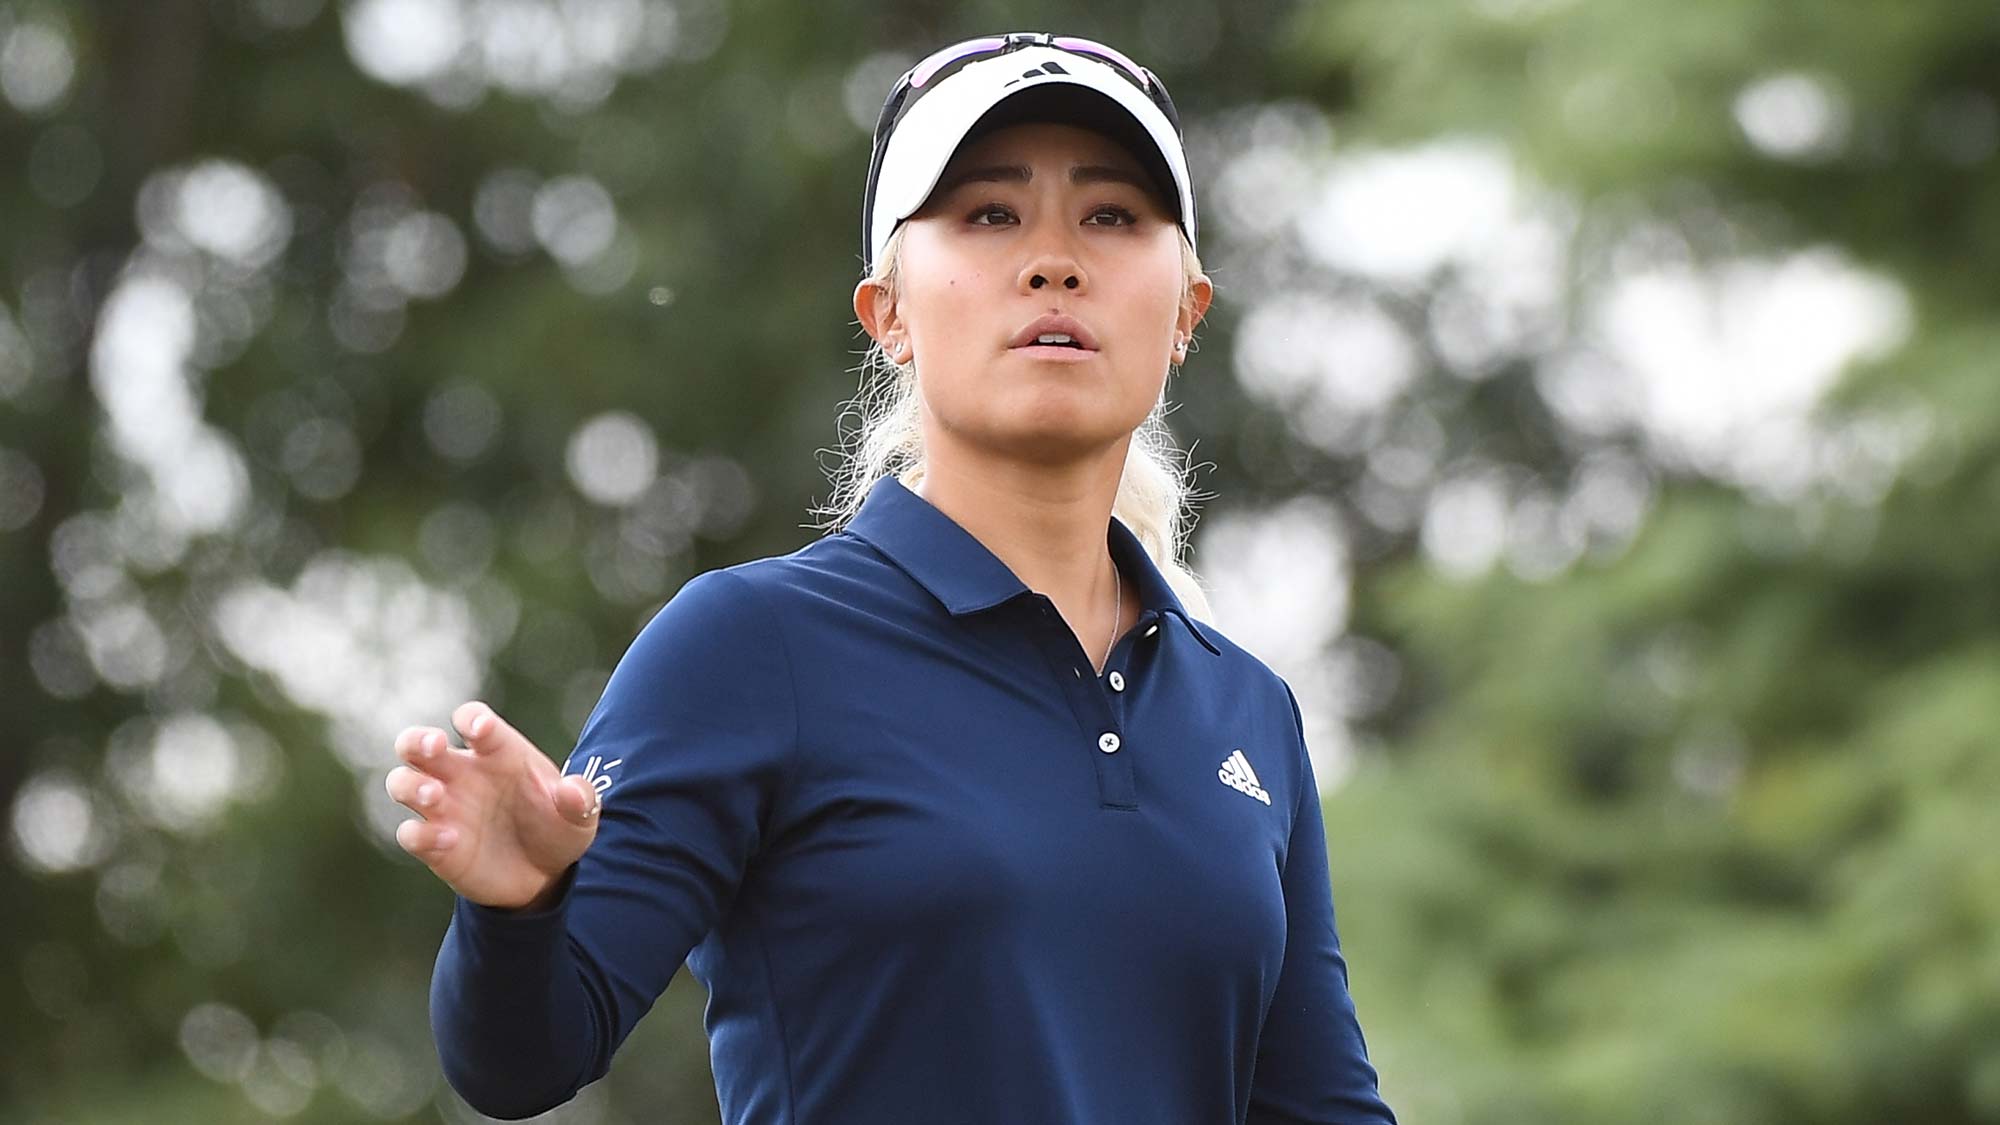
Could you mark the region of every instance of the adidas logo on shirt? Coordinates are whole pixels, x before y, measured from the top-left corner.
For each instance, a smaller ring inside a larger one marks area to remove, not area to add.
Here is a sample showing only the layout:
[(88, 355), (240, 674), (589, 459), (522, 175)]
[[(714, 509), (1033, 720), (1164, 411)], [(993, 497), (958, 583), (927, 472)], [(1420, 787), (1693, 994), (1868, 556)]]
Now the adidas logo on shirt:
[(1272, 804), (1268, 792), (1263, 788), (1241, 749), (1236, 749), (1222, 764), (1218, 771), (1218, 777), (1225, 784), (1268, 805)]

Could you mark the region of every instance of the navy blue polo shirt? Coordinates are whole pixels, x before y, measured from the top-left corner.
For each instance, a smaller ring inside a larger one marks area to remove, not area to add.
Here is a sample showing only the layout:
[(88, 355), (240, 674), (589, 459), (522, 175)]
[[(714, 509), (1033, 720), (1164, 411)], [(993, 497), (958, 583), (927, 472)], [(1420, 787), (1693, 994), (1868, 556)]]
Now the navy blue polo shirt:
[(1296, 699), (1278, 674), (1209, 625), (1191, 620), (1131, 530), (1113, 518), (1107, 546), (1144, 607), (1099, 674), (1058, 611), (959, 524), (893, 477), (880, 479), (846, 528), (793, 552), (703, 573), (685, 584), (631, 642), (563, 769), (590, 777), (604, 797), (599, 833), (546, 912), (507, 912), (457, 899), (435, 968), (430, 1012), (445, 1077), (473, 1107), (512, 1119), (557, 1106), (608, 1070), (613, 1054), (685, 962), (711, 993), (705, 1016), (722, 1118), (733, 1125), (1159, 1125), (1391, 1123), (1352, 1003), (1333, 911), (1322, 821)]

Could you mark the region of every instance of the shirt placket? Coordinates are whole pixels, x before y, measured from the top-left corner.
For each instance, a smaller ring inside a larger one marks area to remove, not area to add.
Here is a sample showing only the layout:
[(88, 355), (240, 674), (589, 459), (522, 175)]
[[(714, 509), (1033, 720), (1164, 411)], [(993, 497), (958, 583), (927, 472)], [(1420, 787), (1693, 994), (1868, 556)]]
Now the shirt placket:
[(1091, 665), (1075, 636), (1046, 595), (1038, 595), (1039, 644), (1078, 724), (1079, 742), (1091, 756), (1098, 785), (1100, 807), (1133, 810), (1138, 809), (1134, 760), (1126, 735), (1124, 693), (1131, 687), (1127, 667), (1135, 661), (1137, 643), (1152, 644), (1159, 630), (1159, 611), (1146, 610), (1132, 632), (1115, 646), (1102, 677), (1091, 674)]

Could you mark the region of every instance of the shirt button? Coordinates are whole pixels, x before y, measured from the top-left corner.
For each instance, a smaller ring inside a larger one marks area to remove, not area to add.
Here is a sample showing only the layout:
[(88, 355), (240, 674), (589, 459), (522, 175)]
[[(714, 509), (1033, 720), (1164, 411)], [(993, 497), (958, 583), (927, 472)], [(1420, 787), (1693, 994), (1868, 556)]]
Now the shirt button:
[(1122, 691), (1124, 686), (1124, 679), (1121, 673), (1116, 670), (1112, 670), (1108, 676), (1108, 681), (1109, 685), (1113, 691)]
[(1158, 630), (1159, 626), (1156, 623), (1146, 630), (1144, 637), (1152, 637)]
[(1115, 752), (1120, 747), (1120, 740), (1117, 734), (1110, 732), (1105, 732), (1100, 736), (1099, 745), (1100, 750), (1107, 754)]

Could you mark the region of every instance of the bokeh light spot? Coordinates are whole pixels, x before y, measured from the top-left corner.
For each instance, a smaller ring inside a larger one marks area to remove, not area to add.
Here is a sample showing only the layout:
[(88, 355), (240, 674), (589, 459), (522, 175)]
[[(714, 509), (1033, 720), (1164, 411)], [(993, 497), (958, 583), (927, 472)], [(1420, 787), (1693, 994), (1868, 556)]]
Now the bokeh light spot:
[(604, 506), (627, 505), (640, 497), (656, 478), (659, 462), (659, 447), (651, 429), (635, 415), (625, 411), (610, 411), (589, 420), (573, 434), (567, 447), (566, 464), (571, 480), (586, 498)]
[(426, 401), (423, 412), (423, 425), (426, 438), (435, 452), (449, 460), (465, 463), (475, 461), (487, 452), (499, 432), (502, 417), (499, 403), (486, 388), (475, 382), (457, 381), (440, 388)]
[(11, 838), (15, 851), (29, 871), (58, 874), (90, 867), (105, 857), (113, 843), (113, 830), (105, 809), (85, 783), (66, 769), (52, 768), (30, 777), (15, 794), (10, 817)]
[(22, 113), (38, 113), (56, 108), (68, 92), (75, 74), (75, 56), (68, 39), (61, 30), (42, 22), (28, 21), (16, 25), (0, 39), (0, 93)]

